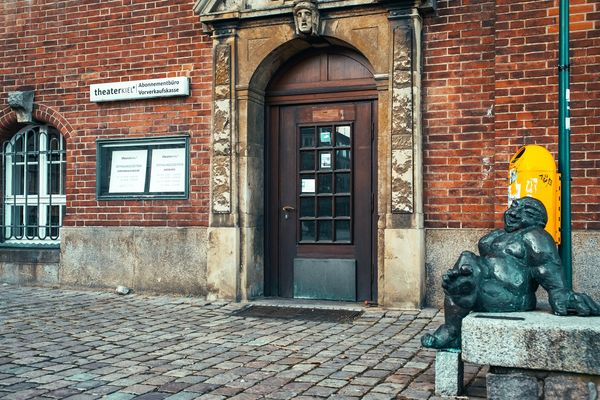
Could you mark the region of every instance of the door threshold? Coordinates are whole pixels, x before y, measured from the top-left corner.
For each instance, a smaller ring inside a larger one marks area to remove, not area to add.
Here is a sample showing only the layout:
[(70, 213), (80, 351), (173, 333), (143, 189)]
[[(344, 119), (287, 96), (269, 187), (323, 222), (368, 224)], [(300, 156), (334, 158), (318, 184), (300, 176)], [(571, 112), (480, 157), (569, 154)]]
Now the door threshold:
[[(306, 308), (357, 311), (362, 311), (366, 308), (364, 303), (327, 300), (304, 299), (290, 298), (265, 298), (261, 299), (251, 300), (246, 303), (253, 305), (276, 307)], [(369, 307), (374, 307), (369, 302)]]

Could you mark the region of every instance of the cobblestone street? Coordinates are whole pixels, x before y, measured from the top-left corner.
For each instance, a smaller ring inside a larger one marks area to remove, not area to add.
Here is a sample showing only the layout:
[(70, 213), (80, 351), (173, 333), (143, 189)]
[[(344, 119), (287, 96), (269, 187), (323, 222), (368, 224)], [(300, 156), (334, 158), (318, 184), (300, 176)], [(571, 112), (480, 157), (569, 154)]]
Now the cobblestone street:
[[(419, 339), (424, 331), (440, 325), (443, 316), (435, 308), (418, 311), (395, 311), (366, 307), (363, 314), (351, 323), (338, 323), (268, 318), (246, 318), (232, 314), (248, 305), (243, 303), (208, 302), (198, 298), (136, 294), (123, 297), (111, 292), (81, 291), (0, 285), (0, 397), (8, 399), (199, 399), (299, 399), (320, 398), (343, 399), (434, 399), (434, 351), (421, 349)], [(478, 366), (465, 365), (465, 379), (469, 398), (485, 397), (485, 369)]]

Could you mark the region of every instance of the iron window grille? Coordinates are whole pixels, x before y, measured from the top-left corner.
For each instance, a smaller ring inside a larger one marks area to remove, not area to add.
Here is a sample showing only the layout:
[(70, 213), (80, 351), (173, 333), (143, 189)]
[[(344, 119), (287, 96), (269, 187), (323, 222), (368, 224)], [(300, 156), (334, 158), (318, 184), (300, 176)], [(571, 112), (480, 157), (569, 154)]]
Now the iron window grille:
[(65, 179), (66, 160), (64, 139), (56, 129), (47, 125), (29, 125), (19, 131), (9, 140), (4, 142), (2, 155), (3, 165), (3, 186), (4, 196), (2, 242), (7, 245), (33, 245), (58, 244), (66, 210)]

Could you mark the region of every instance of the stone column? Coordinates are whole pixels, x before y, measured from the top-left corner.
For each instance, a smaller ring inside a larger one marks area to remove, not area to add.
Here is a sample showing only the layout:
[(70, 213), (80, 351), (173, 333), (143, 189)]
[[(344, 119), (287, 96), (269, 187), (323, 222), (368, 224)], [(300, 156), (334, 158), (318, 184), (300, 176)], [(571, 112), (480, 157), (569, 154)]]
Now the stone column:
[(211, 208), (213, 213), (231, 213), (232, 169), (231, 161), (232, 151), (232, 108), (231, 57), (232, 50), (229, 43), (221, 44), (218, 40), (214, 48), (214, 79), (213, 104), (212, 133), (211, 185)]
[[(264, 118), (265, 112), (264, 93), (251, 88), (238, 85), (236, 89), (236, 101), (239, 119), (238, 123), (239, 141), (238, 149), (239, 187), (239, 221), (241, 233), (240, 298), (246, 300), (264, 295), (264, 201), (265, 191), (264, 176), (265, 160), (264, 141), (265, 123)], [(244, 42), (244, 36), (240, 35), (240, 47)]]
[(239, 300), (240, 234), (239, 230), (236, 194), (235, 143), (234, 94), (234, 75), (233, 71), (235, 42), (234, 30), (225, 29), (213, 31), (214, 84), (213, 91), (211, 178), (211, 206), (210, 225), (208, 231), (207, 277), (208, 297), (232, 300)]
[(392, 213), (412, 213), (414, 209), (414, 124), (413, 115), (414, 111), (413, 74), (413, 60), (414, 56), (413, 41), (414, 32), (411, 20), (401, 19), (393, 30), (393, 57), (392, 80), (392, 107), (391, 130), (391, 159), (392, 163), (391, 184), (391, 201)]
[(388, 306), (419, 307), (425, 292), (424, 288), (425, 274), (424, 264), (425, 256), (425, 239), (423, 223), (421, 104), (421, 18), (417, 10), (406, 11), (391, 11), (390, 18), (393, 35), (392, 39), (391, 102), (391, 193), (390, 206), (385, 235), (385, 263), (384, 304)]

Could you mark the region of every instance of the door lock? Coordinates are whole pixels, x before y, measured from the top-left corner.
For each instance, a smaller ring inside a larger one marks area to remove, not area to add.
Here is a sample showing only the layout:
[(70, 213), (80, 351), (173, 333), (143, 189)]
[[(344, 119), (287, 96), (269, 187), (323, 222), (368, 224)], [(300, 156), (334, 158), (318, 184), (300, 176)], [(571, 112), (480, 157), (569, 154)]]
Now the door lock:
[(289, 213), (295, 211), (295, 208), (291, 206), (283, 206), (282, 209), (284, 213), (284, 217), (286, 220), (289, 219)]

